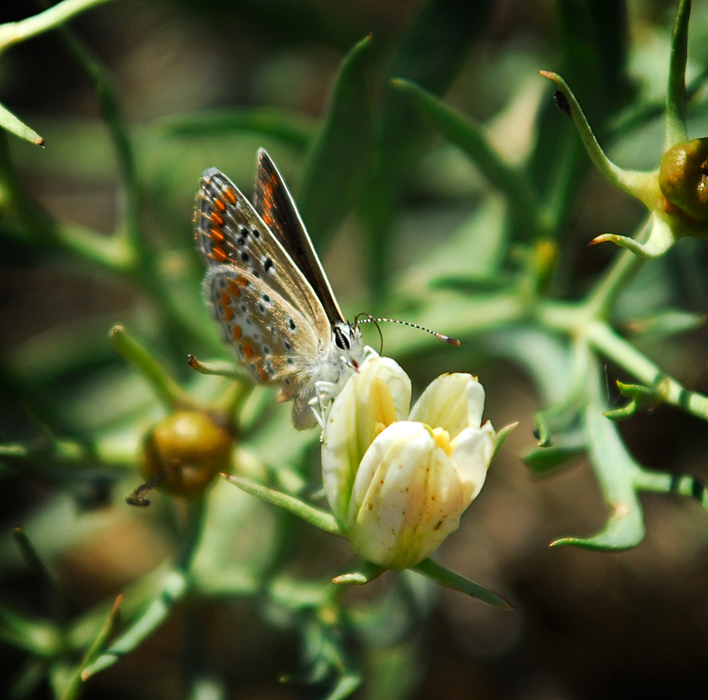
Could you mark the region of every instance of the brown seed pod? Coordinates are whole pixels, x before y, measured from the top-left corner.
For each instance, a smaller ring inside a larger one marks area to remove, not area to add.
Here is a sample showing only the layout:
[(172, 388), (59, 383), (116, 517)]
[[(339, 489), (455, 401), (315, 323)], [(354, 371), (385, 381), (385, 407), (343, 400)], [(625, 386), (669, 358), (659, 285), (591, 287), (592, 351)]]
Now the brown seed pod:
[(666, 199), (693, 219), (700, 222), (708, 221), (708, 138), (704, 137), (675, 145), (666, 151), (662, 160), (659, 178), (660, 189)]
[[(153, 486), (160, 490), (176, 495), (191, 497), (199, 495), (220, 471), (227, 470), (231, 443), (231, 436), (227, 430), (220, 426), (207, 414), (197, 411), (181, 411), (168, 416), (152, 428), (145, 437), (141, 454), (141, 471), (147, 481), (144, 491)], [(134, 493), (134, 505), (147, 505), (139, 492), (140, 486)]]

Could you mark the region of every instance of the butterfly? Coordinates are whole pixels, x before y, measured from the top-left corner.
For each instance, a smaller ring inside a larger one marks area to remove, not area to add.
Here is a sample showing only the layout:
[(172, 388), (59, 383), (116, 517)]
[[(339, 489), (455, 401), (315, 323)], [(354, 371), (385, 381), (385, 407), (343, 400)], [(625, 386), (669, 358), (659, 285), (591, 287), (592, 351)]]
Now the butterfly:
[(255, 382), (278, 387), (278, 401), (294, 400), (293, 421), (296, 428), (302, 430), (322, 423), (326, 402), (335, 396), (361, 363), (366, 353), (359, 327), (346, 321), (334, 296), (331, 286), (284, 180), (266, 150), (259, 149), (253, 206), (228, 177), (215, 168), (208, 168), (202, 175), (195, 210), (196, 244), (207, 269), (203, 285), (204, 296), (223, 333), (224, 340), (234, 348), (240, 361)]

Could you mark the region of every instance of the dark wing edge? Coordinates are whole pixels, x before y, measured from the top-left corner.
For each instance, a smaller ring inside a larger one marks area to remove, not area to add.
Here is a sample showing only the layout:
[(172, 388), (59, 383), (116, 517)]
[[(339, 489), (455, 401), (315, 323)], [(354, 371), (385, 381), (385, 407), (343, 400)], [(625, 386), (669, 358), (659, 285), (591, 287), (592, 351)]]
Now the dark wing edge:
[(282, 176), (266, 150), (262, 148), (258, 150), (258, 160), (254, 196), (255, 209), (292, 259), (317, 295), (331, 324), (345, 321), (330, 284), (295, 204)]

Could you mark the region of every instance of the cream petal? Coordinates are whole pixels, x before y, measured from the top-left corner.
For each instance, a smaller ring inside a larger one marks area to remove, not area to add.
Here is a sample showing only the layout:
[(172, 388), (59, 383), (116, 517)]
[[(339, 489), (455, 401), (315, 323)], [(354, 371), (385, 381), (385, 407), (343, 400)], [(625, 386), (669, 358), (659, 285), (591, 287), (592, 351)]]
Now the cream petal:
[(324, 428), (322, 443), (322, 474), (324, 489), (334, 515), (344, 522), (348, 512), (350, 496), (359, 465), (365, 453), (375, 436), (375, 429), (370, 402), (370, 385), (376, 378), (382, 380), (388, 388), (398, 417), (406, 417), (409, 408), (411, 393), (411, 383), (409, 377), (394, 360), (371, 353), (361, 365), (358, 372), (349, 379), (333, 403)]
[[(429, 385), (413, 407), (410, 414), (410, 420), (420, 421), (432, 427), (443, 427), (453, 439), (468, 425), (469, 401), (466, 393), (470, 383), (481, 386), (471, 374), (461, 373), (453, 373), (439, 376)], [(479, 427), (478, 423), (473, 427)]]
[(478, 429), (481, 425), (485, 399), (485, 392), (481, 383), (476, 379), (467, 385), (466, 391), (467, 409), (467, 426)]
[(460, 481), (462, 496), (465, 501), (465, 509), (477, 497), (485, 481), (487, 472), (494, 452), (495, 442), (494, 432), (489, 420), (481, 429), (467, 428), (453, 441), (450, 459), (458, 473)]
[(350, 542), (353, 550), (365, 559), (390, 568), (403, 568), (414, 565), (434, 552), (446, 537), (459, 526), (459, 520), (465, 505), (457, 472), (445, 451), (438, 446), (428, 428), (421, 423), (399, 422), (389, 427), (375, 439), (365, 456), (356, 479), (348, 520)]

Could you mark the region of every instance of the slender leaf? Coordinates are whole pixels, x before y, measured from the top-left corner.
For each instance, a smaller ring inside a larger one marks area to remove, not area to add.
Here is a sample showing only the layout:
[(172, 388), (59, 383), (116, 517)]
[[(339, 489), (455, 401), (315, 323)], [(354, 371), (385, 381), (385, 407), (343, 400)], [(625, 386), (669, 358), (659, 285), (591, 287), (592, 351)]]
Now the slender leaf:
[(263, 107), (250, 108), (226, 109), (166, 117), (156, 122), (155, 126), (169, 135), (209, 137), (227, 135), (233, 135), (243, 132), (249, 132), (271, 136), (281, 140), (297, 150), (305, 150), (311, 146), (316, 134), (316, 122), (304, 114), (279, 108)]
[(44, 139), (32, 129), (21, 121), (11, 112), (0, 103), (0, 126), (10, 132), (21, 138), (40, 146), (44, 146)]
[(314, 239), (321, 241), (332, 233), (351, 209), (358, 195), (371, 162), (374, 138), (369, 75), (372, 38), (368, 36), (356, 44), (343, 62), (336, 80), (327, 114), (323, 125), (310, 153), (298, 200), (298, 204), (308, 228)]
[(522, 230), (529, 232), (529, 236), (539, 236), (545, 232), (542, 212), (539, 206), (537, 195), (528, 179), (516, 168), (508, 164), (490, 142), (481, 124), (462, 114), (437, 96), (408, 80), (393, 79), (393, 87), (409, 98), (438, 132), (452, 143), (458, 146), (480, 169), (490, 183), (503, 192), (522, 225)]
[(359, 211), (366, 225), (368, 250), (366, 256), (369, 266), (368, 275), (374, 301), (378, 299), (390, 278), (387, 274), (389, 252), (386, 243), (393, 224), (396, 203), (399, 199), (402, 185), (410, 175), (428, 140), (426, 128), (416, 110), (404, 96), (390, 88), (389, 81), (395, 77), (408, 79), (437, 94), (441, 94), (449, 87), (468, 54), (480, 36), (494, 4), (491, 0), (463, 3), (456, 0), (427, 0), (402, 33), (392, 52), (387, 66), (382, 75), (381, 115), (378, 152), (375, 165), (365, 184)]

